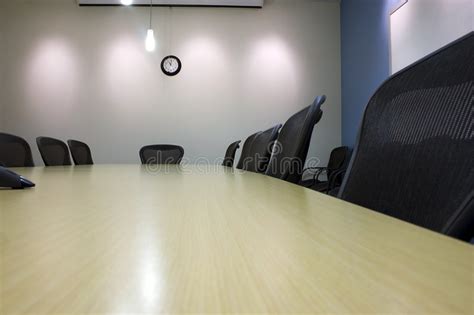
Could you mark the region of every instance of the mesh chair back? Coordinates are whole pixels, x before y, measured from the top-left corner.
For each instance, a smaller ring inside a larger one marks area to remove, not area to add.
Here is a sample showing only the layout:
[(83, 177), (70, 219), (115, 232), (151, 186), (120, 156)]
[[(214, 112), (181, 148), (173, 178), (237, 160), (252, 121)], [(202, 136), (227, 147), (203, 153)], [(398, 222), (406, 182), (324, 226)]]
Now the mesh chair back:
[(233, 167), (234, 163), (235, 155), (237, 150), (240, 146), (241, 141), (240, 140), (235, 142), (230, 145), (229, 146), (226, 151), (225, 158), (222, 165), (225, 166), (229, 167)]
[(31, 149), (29, 145), (23, 138), (13, 135), (5, 133), (0, 133), (0, 166), (9, 167), (33, 167), (34, 165)]
[(265, 173), (272, 153), (274, 144), (282, 125), (280, 124), (265, 131), (258, 133), (253, 141), (249, 151), (248, 157), (244, 161), (243, 166), (243, 170), (245, 170), (260, 173)]
[(94, 164), (93, 161), (91, 151), (88, 145), (85, 143), (75, 140), (68, 140), (67, 142), (75, 165), (90, 165)]
[(342, 146), (340, 147), (334, 148), (331, 152), (327, 167), (327, 174), (328, 178), (330, 177), (332, 173), (339, 170), (343, 168), (347, 161), (349, 156), (349, 148), (346, 146)]
[(266, 174), (270, 176), (294, 183), (300, 182), (310, 143), (313, 130), (316, 123), (321, 119), (322, 115), (321, 105), (325, 102), (326, 96), (318, 96), (315, 100), (313, 104), (305, 108), (291, 117), (285, 124), (281, 130), (274, 148), (272, 156)]
[(238, 163), (237, 166), (238, 169), (244, 169), (244, 161), (249, 158), (251, 151), (251, 149), (253, 142), (257, 136), (260, 132), (258, 132), (249, 136), (245, 141), (242, 149), (240, 158)]
[(474, 230), (474, 90), (474, 31), (470, 34), (413, 64), (388, 79), (376, 92), (369, 102), (365, 112), (354, 154), (339, 194), (342, 199), (447, 235), (462, 239), (470, 239)]
[(28, 167), (35, 166), (34, 164), (30, 146), (26, 140), (20, 137), (6, 133), (0, 132), (0, 166), (9, 167)]
[(142, 164), (180, 164), (181, 161), (184, 155), (184, 150), (181, 146), (173, 145), (150, 145), (142, 148), (139, 153)]
[(70, 157), (69, 150), (66, 144), (60, 140), (52, 138), (46, 137), (38, 137), (36, 140), (39, 151), (44, 162), (45, 166), (53, 166), (72, 165)]

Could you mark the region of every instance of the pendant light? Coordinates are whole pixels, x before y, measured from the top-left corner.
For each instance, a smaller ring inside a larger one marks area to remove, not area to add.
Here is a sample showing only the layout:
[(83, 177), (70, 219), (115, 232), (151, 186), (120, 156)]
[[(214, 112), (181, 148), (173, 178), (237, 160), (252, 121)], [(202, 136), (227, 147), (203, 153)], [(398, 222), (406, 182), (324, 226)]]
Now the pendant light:
[(149, 29), (147, 30), (147, 34), (145, 42), (145, 47), (148, 52), (152, 52), (155, 50), (156, 46), (156, 42), (154, 36), (154, 32), (152, 28), (152, 16), (153, 4), (153, 0), (150, 0), (150, 18)]

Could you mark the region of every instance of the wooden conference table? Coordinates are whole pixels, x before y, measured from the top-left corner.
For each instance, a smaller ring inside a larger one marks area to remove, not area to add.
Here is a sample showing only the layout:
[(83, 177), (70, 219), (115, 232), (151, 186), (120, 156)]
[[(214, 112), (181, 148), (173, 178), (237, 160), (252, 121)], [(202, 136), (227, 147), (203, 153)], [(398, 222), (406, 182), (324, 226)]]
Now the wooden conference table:
[(31, 168), (15, 170), (36, 182), (37, 188), (22, 191), (0, 190), (0, 314), (111, 314), (166, 313), (268, 313), (389, 314), (474, 314), (474, 250), (472, 246), (307, 189), (258, 174), (225, 171), (220, 167), (204, 170), (196, 167), (170, 168), (167, 172), (134, 165), (111, 166)]

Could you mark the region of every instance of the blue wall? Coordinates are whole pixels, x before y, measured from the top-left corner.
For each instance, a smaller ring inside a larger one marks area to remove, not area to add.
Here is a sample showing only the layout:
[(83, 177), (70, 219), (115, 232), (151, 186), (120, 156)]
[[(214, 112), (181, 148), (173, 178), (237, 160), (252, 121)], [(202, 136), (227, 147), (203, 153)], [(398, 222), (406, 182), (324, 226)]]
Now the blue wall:
[(383, 81), (387, 79), (390, 74), (390, 51), (389, 18), (391, 8), (401, 0), (341, 0), (341, 26), (342, 90), (342, 144), (353, 147), (356, 138), (363, 112), (370, 98)]

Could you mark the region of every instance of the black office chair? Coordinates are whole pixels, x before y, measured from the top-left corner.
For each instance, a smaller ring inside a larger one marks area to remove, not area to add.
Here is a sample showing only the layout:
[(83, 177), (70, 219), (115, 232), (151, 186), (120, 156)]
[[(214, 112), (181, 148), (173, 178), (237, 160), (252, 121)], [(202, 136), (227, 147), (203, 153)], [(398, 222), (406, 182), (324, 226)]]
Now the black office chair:
[(173, 145), (161, 144), (159, 145), (149, 145), (141, 148), (139, 153), (142, 164), (180, 164), (181, 161), (184, 155), (184, 150), (181, 146)]
[(251, 144), (249, 152), (247, 157), (243, 164), (243, 170), (260, 173), (265, 173), (272, 153), (274, 144), (278, 136), (278, 133), (282, 126), (283, 125), (279, 124), (265, 131), (258, 133)]
[(322, 114), (321, 106), (327, 98), (323, 95), (316, 98), (312, 105), (305, 108), (291, 117), (285, 124), (281, 130), (276, 143), (266, 174), (293, 183), (299, 183), (301, 179), (305, 162), (310, 144), (312, 134), (315, 124), (320, 121)]
[(67, 143), (69, 147), (75, 165), (94, 165), (93, 161), (91, 151), (88, 145), (85, 143), (75, 140), (67, 140)]
[(233, 167), (234, 163), (235, 156), (236, 152), (240, 146), (241, 141), (239, 140), (229, 145), (229, 146), (226, 151), (225, 157), (222, 165), (228, 167)]
[(404, 69), (387, 80), (376, 92), (369, 102), (364, 115), (355, 150), (338, 197), (345, 200), (377, 211), (440, 233), (464, 240), (469, 240), (474, 234), (474, 131), (473, 127), (474, 111), (474, 32), (473, 32)]
[[(340, 186), (341, 172), (347, 168), (349, 157), (350, 159), (350, 149), (346, 146), (342, 146), (340, 147), (334, 148), (331, 152), (327, 167), (311, 167), (304, 170), (312, 173), (312, 178), (309, 180), (302, 180), (300, 183), (301, 185), (314, 190), (321, 192), (327, 193), (331, 190), (335, 189)], [(328, 179), (324, 181), (320, 179), (321, 175), (325, 174)]]
[(36, 140), (39, 151), (44, 162), (45, 166), (67, 166), (72, 164), (70, 157), (69, 150), (66, 144), (60, 140), (52, 138), (46, 137), (37, 137)]
[(33, 167), (34, 165), (31, 148), (27, 142), (23, 138), (13, 135), (5, 133), (0, 133), (0, 166), (9, 167)]
[(246, 139), (242, 148), (241, 155), (238, 163), (237, 166), (238, 169), (243, 170), (244, 168), (244, 162), (250, 158), (251, 148), (252, 144), (256, 137), (260, 132), (258, 132), (251, 135)]

